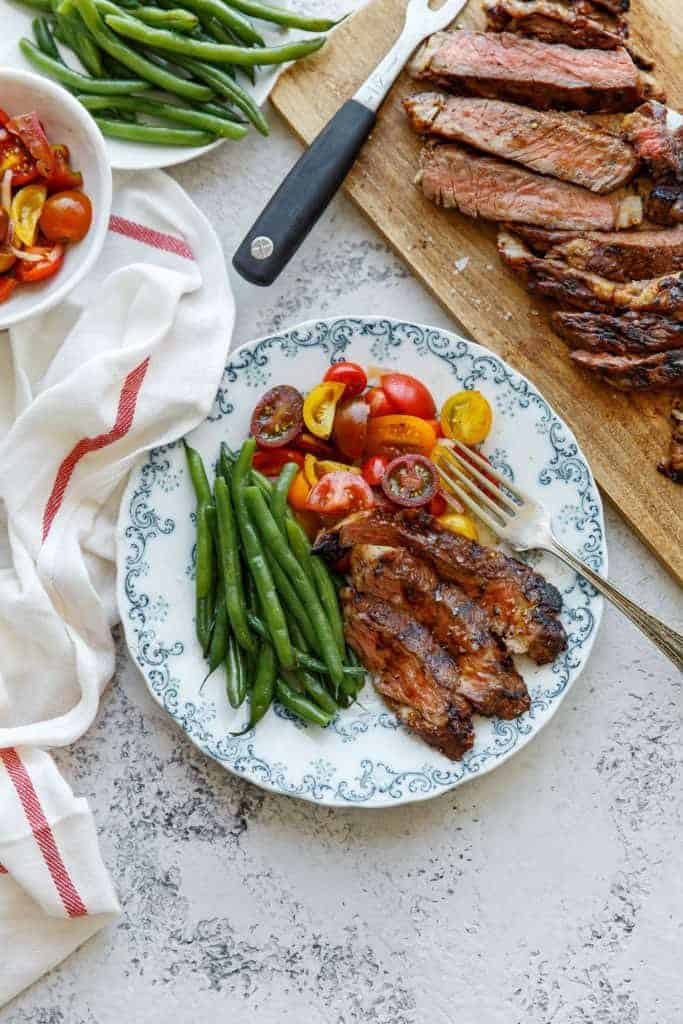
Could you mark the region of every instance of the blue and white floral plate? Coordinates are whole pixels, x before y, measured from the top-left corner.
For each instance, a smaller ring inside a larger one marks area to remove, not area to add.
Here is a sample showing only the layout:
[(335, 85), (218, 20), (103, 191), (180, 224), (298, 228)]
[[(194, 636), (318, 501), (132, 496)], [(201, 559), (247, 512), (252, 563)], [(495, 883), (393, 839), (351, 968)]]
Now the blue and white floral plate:
[[(476, 719), (476, 744), (461, 762), (451, 762), (400, 727), (368, 682), (357, 705), (343, 713), (325, 730), (302, 723), (276, 705), (255, 731), (237, 739), (230, 736), (245, 720), (246, 709), (230, 710), (219, 671), (200, 690), (206, 668), (194, 634), (194, 499), (181, 445), (175, 444), (152, 451), (132, 474), (122, 504), (118, 537), (118, 600), (129, 648), (154, 697), (200, 749), (231, 771), (264, 788), (327, 805), (381, 807), (436, 796), (498, 766), (527, 743), (555, 713), (588, 659), (602, 615), (602, 601), (590, 586), (548, 555), (532, 554), (533, 564), (561, 589), (564, 601), (563, 621), (569, 637), (568, 649), (552, 666), (537, 667), (524, 657), (517, 660), (533, 698), (529, 713), (514, 721)], [(456, 390), (476, 387), (486, 395), (494, 410), (494, 426), (484, 448), (494, 465), (550, 507), (560, 541), (599, 571), (606, 572), (607, 556), (601, 502), (591, 471), (573, 435), (531, 383), (486, 349), (443, 330), (380, 318), (346, 318), (309, 322), (278, 335), (246, 344), (231, 355), (209, 417), (190, 437), (210, 467), (224, 439), (234, 448), (247, 436), (252, 409), (261, 392), (276, 384), (290, 383), (305, 391), (320, 381), (329, 363), (347, 358), (365, 365), (393, 366), (421, 378), (439, 403)]]

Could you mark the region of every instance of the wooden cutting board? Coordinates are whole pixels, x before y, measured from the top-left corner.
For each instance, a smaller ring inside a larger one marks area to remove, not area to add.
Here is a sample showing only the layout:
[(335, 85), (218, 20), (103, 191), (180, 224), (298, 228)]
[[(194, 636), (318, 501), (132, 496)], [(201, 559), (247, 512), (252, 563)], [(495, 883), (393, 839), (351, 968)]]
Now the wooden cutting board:
[[(683, 583), (683, 489), (656, 472), (655, 463), (668, 451), (670, 396), (627, 396), (601, 384), (570, 362), (565, 345), (549, 329), (547, 319), (551, 304), (529, 295), (497, 257), (494, 226), (435, 208), (413, 185), (420, 143), (408, 127), (400, 101), (416, 87), (404, 72), (382, 107), (377, 125), (345, 183), (345, 189), (426, 286), (477, 342), (496, 352), (533, 381), (575, 431), (603, 491), (674, 576)], [(341, 25), (318, 55), (291, 68), (279, 81), (271, 97), (275, 105), (301, 139), (309, 144), (333, 113), (354, 92), (393, 43), (402, 28), (406, 0), (375, 0)], [(670, 105), (683, 109), (683, 76), (679, 73), (683, 45), (683, 12), (679, 0), (635, 0), (631, 17), (632, 39), (657, 61), (657, 76), (668, 91)], [(480, 0), (472, 0), (457, 22), (466, 27), (484, 27)], [(467, 256), (467, 266), (458, 273), (454, 264)]]

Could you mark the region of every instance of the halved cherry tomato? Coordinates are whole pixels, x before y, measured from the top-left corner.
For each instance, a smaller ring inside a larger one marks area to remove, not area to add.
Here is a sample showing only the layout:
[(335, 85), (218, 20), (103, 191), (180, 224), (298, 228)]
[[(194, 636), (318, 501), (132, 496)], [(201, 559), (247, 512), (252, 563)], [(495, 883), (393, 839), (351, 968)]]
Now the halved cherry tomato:
[(35, 161), (39, 172), (42, 177), (49, 177), (54, 168), (55, 158), (40, 120), (35, 112), (31, 112), (10, 118), (5, 127), (8, 131), (17, 136)]
[(306, 506), (307, 510), (323, 515), (344, 515), (354, 511), (370, 508), (374, 502), (374, 497), (371, 489), (365, 480), (358, 473), (348, 472), (335, 472), (326, 475), (319, 481), (309, 494)]
[(338, 382), (344, 384), (344, 397), (349, 398), (362, 394), (367, 384), (367, 378), (365, 372), (361, 366), (355, 363), (349, 362), (341, 362), (335, 364), (329, 368), (324, 377), (324, 382)]
[(367, 459), (363, 465), (362, 470), (362, 474), (367, 483), (372, 486), (376, 486), (380, 485), (386, 469), (391, 460), (389, 456), (385, 455), (374, 455)]
[(370, 417), (376, 417), (389, 415), (397, 411), (396, 410), (381, 387), (373, 387), (365, 394), (364, 399), (369, 407), (369, 413)]
[(269, 477), (278, 476), (283, 466), (290, 462), (302, 467), (304, 463), (304, 456), (294, 449), (283, 447), (258, 450), (253, 455), (253, 467)]
[(422, 455), (408, 454), (392, 460), (387, 467), (381, 482), (383, 491), (390, 500), (404, 507), (418, 507), (428, 504), (437, 492), (439, 485), (439, 480), (436, 468), (428, 458)]
[(305, 511), (307, 501), (311, 488), (306, 478), (303, 470), (299, 470), (292, 483), (288, 495), (288, 501), (292, 508), (298, 511)]
[(30, 247), (24, 251), (29, 254), (40, 255), (44, 258), (37, 262), (30, 262), (18, 259), (15, 271), (18, 280), (24, 283), (35, 283), (49, 278), (58, 272), (63, 263), (65, 250), (63, 245), (58, 243), (51, 247), (37, 246)]
[(334, 457), (335, 452), (333, 447), (323, 440), (315, 437), (306, 431), (303, 431), (296, 440), (296, 447), (304, 453), (310, 453), (325, 458), (330, 458)]
[(429, 454), (434, 446), (436, 439), (434, 428), (428, 421), (409, 415), (392, 415), (373, 418), (369, 422), (367, 440), (367, 450), (369, 454), (377, 454), (391, 449), (400, 448), (417, 451), (424, 454)]
[(399, 373), (388, 373), (381, 376), (381, 385), (384, 393), (396, 412), (402, 413), (429, 420), (434, 418), (436, 414), (436, 407), (431, 394), (422, 382), (410, 375)]
[(8, 169), (12, 171), (12, 183), (13, 187), (19, 187), (34, 181), (38, 176), (38, 170), (35, 162), (18, 138), (6, 133), (6, 138), (0, 140), (0, 179)]
[(492, 412), (491, 407), (484, 395), (477, 390), (463, 390), (449, 397), (442, 407), (440, 419), (444, 435), (448, 438), (455, 439), (469, 445), (479, 444), (485, 439), (490, 430), (492, 422)]
[(0, 246), (0, 274), (4, 273), (10, 269), (16, 262), (16, 254), (7, 246)]
[[(38, 223), (43, 211), (47, 196), (47, 190), (44, 185), (32, 184), (20, 188), (14, 195), (11, 203), (10, 216), (14, 231), (14, 238), (25, 247), (33, 246), (35, 242)], [(51, 239), (48, 235), (48, 240), (55, 241), (61, 241), (64, 239)]]
[(54, 161), (53, 171), (45, 181), (49, 193), (78, 189), (83, 185), (83, 177), (81, 173), (73, 170), (70, 165), (70, 153), (68, 147), (62, 144), (51, 145)]
[(444, 435), (440, 420), (436, 419), (430, 419), (429, 421), (434, 428), (437, 438), (442, 438)]
[(309, 453), (305, 455), (304, 469), (304, 473), (308, 482), (311, 487), (315, 486), (322, 477), (328, 473), (340, 471), (352, 471), (352, 466), (332, 460), (318, 459), (313, 455)]
[(357, 396), (350, 398), (343, 398), (337, 409), (335, 417), (332, 437), (335, 445), (343, 456), (353, 462), (359, 460), (363, 455), (365, 450), (369, 413), (369, 409), (363, 398)]
[(440, 525), (451, 532), (464, 536), (474, 541), (478, 541), (479, 537), (476, 525), (472, 518), (466, 514), (448, 511), (437, 518)]
[(442, 493), (438, 492), (432, 497), (429, 503), (429, 513), (436, 518), (442, 515), (448, 510), (448, 504)]
[(255, 438), (259, 446), (266, 448), (278, 447), (290, 444), (302, 430), (303, 422), (302, 416), (303, 398), (296, 388), (288, 385), (281, 385), (271, 389), (260, 398), (253, 412), (251, 422), (251, 433)]
[[(49, 241), (78, 242), (84, 238), (90, 227), (92, 219), (92, 205), (90, 199), (82, 192), (73, 190), (54, 193), (45, 203), (40, 218), (40, 228), (43, 234)], [(41, 186), (29, 186), (35, 188)]]
[(2, 276), (0, 279), (0, 304), (6, 301), (11, 295), (18, 283), (15, 277), (9, 276)]
[(313, 388), (306, 397), (303, 407), (303, 416), (306, 427), (315, 437), (325, 439), (329, 438), (332, 432), (335, 416), (336, 407), (344, 391), (344, 384), (337, 382), (324, 382)]

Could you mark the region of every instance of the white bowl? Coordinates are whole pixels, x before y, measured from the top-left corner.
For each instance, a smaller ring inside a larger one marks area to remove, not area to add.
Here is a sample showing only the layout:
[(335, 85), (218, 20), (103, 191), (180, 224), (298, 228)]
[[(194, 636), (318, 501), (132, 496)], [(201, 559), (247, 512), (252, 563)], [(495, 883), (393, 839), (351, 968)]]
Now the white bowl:
[(82, 241), (68, 246), (63, 266), (55, 276), (40, 283), (18, 286), (9, 300), (0, 305), (0, 329), (6, 329), (23, 320), (41, 314), (61, 301), (85, 275), (99, 256), (107, 231), (111, 209), (112, 179), (107, 151), (101, 133), (91, 116), (72, 95), (59, 85), (34, 73), (4, 67), (0, 71), (0, 107), (11, 115), (36, 111), (50, 142), (65, 144), (70, 149), (72, 167), (83, 174), (83, 189), (92, 201), (93, 219), (89, 232)]

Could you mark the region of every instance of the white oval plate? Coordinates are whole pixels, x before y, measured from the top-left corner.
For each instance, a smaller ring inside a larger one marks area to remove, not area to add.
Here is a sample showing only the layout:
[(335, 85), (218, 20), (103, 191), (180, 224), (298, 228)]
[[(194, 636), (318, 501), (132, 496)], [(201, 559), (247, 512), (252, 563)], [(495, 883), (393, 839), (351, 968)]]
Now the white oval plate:
[[(228, 734), (242, 727), (248, 709), (230, 710), (219, 671), (199, 691), (207, 669), (194, 634), (194, 497), (180, 443), (152, 451), (132, 474), (122, 502), (118, 533), (118, 602), (129, 648), (153, 695), (201, 750), (230, 770), (264, 788), (328, 805), (388, 806), (435, 796), (499, 765), (528, 742), (554, 714), (586, 663), (601, 619), (602, 601), (590, 586), (550, 556), (535, 553), (529, 560), (563, 592), (563, 621), (569, 637), (568, 650), (550, 666), (538, 667), (525, 658), (516, 659), (532, 695), (531, 711), (515, 721), (475, 719), (476, 743), (461, 762), (452, 762), (404, 730), (367, 683), (359, 704), (341, 713), (326, 730), (300, 722), (276, 705), (254, 731), (235, 739)], [(280, 334), (246, 344), (231, 354), (209, 418), (192, 433), (191, 440), (211, 467), (224, 440), (236, 448), (248, 433), (252, 408), (262, 392), (276, 384), (292, 383), (305, 392), (320, 381), (330, 362), (349, 359), (368, 365), (392, 366), (417, 376), (430, 387), (438, 404), (457, 389), (476, 387), (487, 396), (494, 410), (494, 424), (484, 449), (494, 465), (551, 508), (559, 540), (599, 571), (606, 572), (607, 556), (601, 501), (591, 471), (571, 432), (530, 383), (492, 353), (447, 331), (382, 318), (344, 318), (309, 322)]]
[[(105, 138), (111, 168), (121, 170), (141, 170), (163, 168), (182, 164), (211, 151), (227, 140), (219, 139), (204, 147), (185, 147), (144, 144)], [(19, 49), (18, 42), (23, 35), (33, 41), (32, 20), (41, 13), (22, 6), (12, 0), (0, 0), (3, 9), (0, 18), (2, 33), (0, 40), (0, 65), (40, 73), (23, 55)], [(257, 70), (254, 86), (242, 75), (240, 84), (250, 92), (259, 106), (265, 101), (282, 68)], [(268, 44), (277, 45), (306, 34), (293, 32), (271, 24), (259, 22), (258, 28)], [(75, 70), (83, 70), (76, 56), (69, 50), (58, 44), (66, 62)], [(289, 2), (273, 1), (286, 8)]]

